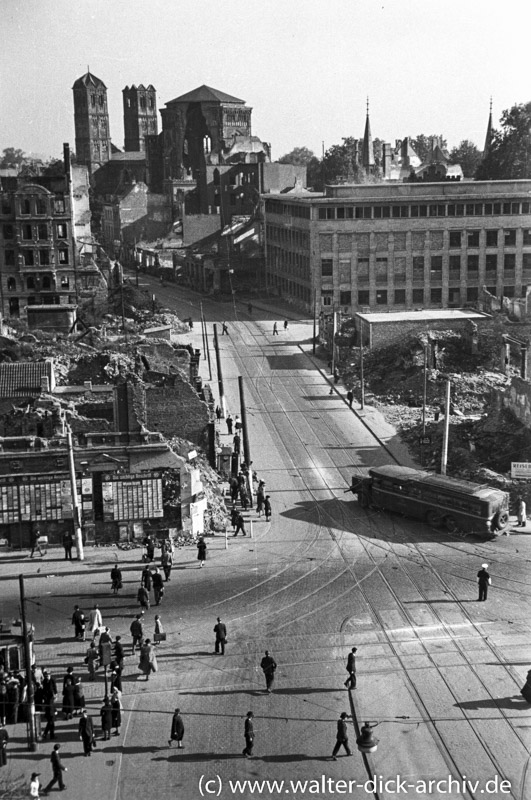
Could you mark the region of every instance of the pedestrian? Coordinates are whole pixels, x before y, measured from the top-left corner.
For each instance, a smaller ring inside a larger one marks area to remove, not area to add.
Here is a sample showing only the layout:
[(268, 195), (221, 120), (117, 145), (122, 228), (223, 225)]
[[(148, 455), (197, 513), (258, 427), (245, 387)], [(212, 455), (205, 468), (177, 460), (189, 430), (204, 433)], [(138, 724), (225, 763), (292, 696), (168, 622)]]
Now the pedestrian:
[(256, 501), (256, 510), (259, 518), (260, 517), (264, 508), (265, 497), (263, 493), (259, 491), (257, 494)]
[(220, 406), (218, 405), (217, 405), (215, 410), (215, 414), (218, 422), (220, 422), (222, 417), (222, 411)]
[(35, 550), (36, 548), (38, 551), (40, 556), (46, 555), (47, 550), (45, 553), (42, 552), (39, 540), (41, 535), (39, 529), (30, 532), (30, 539), (31, 549), (30, 558), (33, 558)]
[(529, 670), (527, 674), (526, 682), (521, 690), (521, 694), (528, 703), (531, 703), (531, 670)]
[(100, 714), (102, 731), (104, 740), (108, 740), (110, 739), (112, 724), (112, 708), (110, 700), (108, 696), (105, 696), (103, 705), (100, 710)]
[(287, 319), (285, 320), (284, 321), (284, 330), (287, 330), (288, 328), (288, 324), (289, 324)]
[(132, 637), (132, 653), (134, 654), (136, 646), (140, 648), (143, 642), (143, 635), (144, 635), (142, 618), (140, 614), (137, 614), (135, 618), (132, 622), (130, 626), (130, 630)]
[(156, 568), (153, 574), (153, 587), (155, 603), (156, 605), (160, 605), (164, 592), (163, 578), (158, 568)]
[(272, 656), (270, 656), (269, 651), (266, 650), (264, 656), (261, 661), (261, 667), (264, 673), (265, 678), (266, 682), (266, 691), (271, 694), (274, 682), (275, 672), (277, 668), (277, 664)]
[(355, 655), (357, 651), (357, 647), (352, 647), (351, 651), (348, 656), (347, 662), (346, 669), (349, 674), (349, 676), (345, 682), (345, 687), (349, 688), (356, 689), (356, 657)]
[(111, 571), (110, 575), (111, 579), (111, 587), (114, 594), (118, 594), (123, 585), (122, 578), (122, 571), (118, 568), (118, 564), (116, 563)]
[(78, 640), (85, 641), (85, 632), (86, 622), (84, 614), (77, 604), (75, 605), (74, 610), (72, 617), (72, 624), (74, 625), (75, 639)]
[(84, 690), (81, 679), (78, 675), (74, 680), (74, 693), (73, 691), (74, 699), (74, 715), (78, 716), (82, 713), (85, 706), (85, 701)]
[(92, 750), (94, 746), (95, 739), (93, 722), (92, 718), (88, 716), (86, 709), (83, 709), (79, 722), (78, 731), (79, 738), (83, 744), (84, 755), (90, 757), (92, 754)]
[(143, 584), (141, 584), (137, 592), (137, 601), (141, 607), (149, 610), (150, 606), (150, 600), (149, 595), (147, 590)]
[(6, 719), (7, 724), (14, 724), (18, 721), (18, 717), (20, 697), (20, 682), (9, 672), (6, 687), (7, 702)]
[(233, 440), (233, 451), (235, 455), (239, 455), (241, 451), (241, 439), (239, 434), (238, 433), (234, 435)]
[(200, 562), (200, 569), (204, 565), (207, 555), (207, 545), (204, 539), (200, 537), (197, 544), (197, 558)]
[(273, 327), (273, 335), (278, 335), (278, 324), (275, 320)]
[(347, 756), (351, 756), (352, 753), (349, 747), (348, 732), (346, 720), (348, 716), (347, 712), (342, 712), (337, 723), (336, 743), (332, 753), (332, 760), (336, 761), (339, 749), (343, 746), (346, 752)]
[(103, 628), (103, 624), (101, 612), (99, 609), (98, 604), (95, 604), (93, 609), (89, 613), (89, 617), (88, 626), (93, 638), (99, 634), (101, 629)]
[(189, 331), (193, 330), (193, 319), (191, 317), (188, 319), (188, 323)]
[(9, 735), (5, 727), (4, 721), (0, 725), (0, 766), (7, 766), (7, 746), (9, 739)]
[(484, 601), (487, 599), (488, 589), (489, 585), (491, 585), (491, 579), (489, 573), (487, 572), (488, 564), (484, 562), (481, 569), (477, 574), (477, 579), (479, 590), (479, 594), (478, 601)]
[(114, 728), (114, 735), (120, 735), (120, 729), (122, 722), (122, 715), (123, 707), (121, 699), (121, 692), (116, 687), (112, 693), (111, 698), (112, 720), (112, 725)]
[(32, 773), (30, 781), (30, 786), (29, 788), (30, 792), (29, 797), (35, 800), (39, 800), (40, 792), (40, 784), (39, 777), (40, 773)]
[(241, 530), (243, 536), (247, 536), (245, 529), (245, 523), (243, 515), (238, 511), (236, 519), (236, 525), (235, 532), (233, 535), (235, 538)]
[(99, 665), (99, 654), (98, 650), (96, 646), (96, 642), (93, 640), (90, 644), (85, 657), (85, 663), (87, 664), (90, 680), (93, 681), (95, 680), (96, 671)]
[(55, 723), (56, 713), (55, 700), (53, 697), (43, 701), (42, 708), (44, 717), (46, 724), (42, 736), (45, 741), (49, 734), (50, 740), (55, 740)]
[(67, 531), (63, 534), (62, 541), (65, 553), (65, 560), (72, 560), (72, 549), (74, 541), (71, 531)]
[(271, 507), (270, 496), (266, 495), (264, 502), (264, 510), (266, 522), (270, 521), (271, 513)]
[(160, 616), (157, 613), (154, 620), (154, 644), (156, 645), (165, 640), (166, 638)]
[(141, 584), (146, 588), (147, 592), (150, 592), (152, 588), (152, 574), (150, 569), (147, 564), (143, 569), (141, 575)]
[(229, 412), (226, 418), (227, 431), (229, 435), (233, 435), (233, 419), (230, 413)]
[(117, 666), (121, 670), (123, 670), (124, 664), (124, 658), (125, 654), (123, 645), (121, 640), (121, 636), (117, 635), (115, 640), (114, 647), (114, 660)]
[(123, 692), (122, 679), (122, 670), (115, 664), (112, 669), (110, 677), (110, 687), (111, 693), (116, 690), (121, 693)]
[(50, 759), (52, 765), (53, 777), (42, 792), (45, 796), (57, 782), (60, 790), (65, 790), (66, 787), (63, 781), (62, 773), (67, 771), (67, 767), (62, 764), (60, 752), (60, 744), (55, 744)]
[(218, 654), (221, 652), (221, 656), (225, 654), (225, 648), (227, 632), (226, 625), (222, 622), (220, 617), (218, 617), (217, 622), (213, 629), (215, 634), (215, 653)]
[(173, 564), (173, 555), (171, 551), (170, 547), (166, 547), (162, 553), (161, 558), (161, 563), (165, 578), (164, 577), (165, 581), (170, 581), (171, 572)]
[(74, 708), (74, 686), (73, 682), (70, 678), (66, 678), (63, 689), (63, 697), (62, 710), (65, 721), (66, 720), (72, 719)]
[(146, 639), (143, 645), (141, 646), (140, 651), (139, 669), (146, 675), (146, 681), (149, 680), (150, 674), (158, 671), (158, 666), (154, 647), (151, 643), (151, 639)]
[(526, 512), (526, 503), (522, 496), (519, 496), (517, 500), (518, 504), (517, 509), (517, 517), (518, 521), (517, 526), (525, 527), (527, 519)]
[(239, 491), (240, 495), (240, 500), (243, 510), (247, 511), (249, 503), (249, 499), (247, 491), (245, 484), (241, 483)]
[(242, 430), (243, 426), (239, 415), (236, 415), (235, 419), (234, 426), (236, 433), (238, 433)]
[(333, 376), (334, 378), (334, 382), (336, 385), (339, 381), (340, 377), (339, 369), (338, 371), (337, 366), (334, 370)]
[(352, 408), (352, 405), (354, 397), (353, 390), (351, 389), (349, 389), (346, 396), (349, 404), (349, 407)]
[(145, 557), (148, 564), (154, 560), (155, 544), (154, 538), (150, 536), (146, 536), (143, 541), (144, 546), (146, 549), (146, 553)]
[(244, 729), (245, 747), (241, 753), (248, 758), (252, 757), (252, 753), (254, 744), (254, 730), (253, 721), (254, 715), (252, 711), (248, 711), (247, 714), (244, 725)]
[(48, 670), (43, 670), (43, 677), (42, 682), (43, 694), (45, 701), (49, 700), (51, 698), (55, 699), (57, 695), (57, 686), (54, 678), (50, 674)]
[(222, 325), (222, 334), (220, 335), (229, 335), (229, 331), (226, 322), (223, 322)]
[(233, 475), (230, 479), (229, 487), (231, 499), (232, 503), (234, 503), (238, 500), (239, 488), (240, 485), (236, 477)]
[(172, 741), (177, 741), (177, 748), (182, 749), (183, 747), (182, 740), (184, 736), (184, 723), (180, 713), (180, 709), (176, 708), (172, 718), (170, 737), (168, 744), (171, 748)]

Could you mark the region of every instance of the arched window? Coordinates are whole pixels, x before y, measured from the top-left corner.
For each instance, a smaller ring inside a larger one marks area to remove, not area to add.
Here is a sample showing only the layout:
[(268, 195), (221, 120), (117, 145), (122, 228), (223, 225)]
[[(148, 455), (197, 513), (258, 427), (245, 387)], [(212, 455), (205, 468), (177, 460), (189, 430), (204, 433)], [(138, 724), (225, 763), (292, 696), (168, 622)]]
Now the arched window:
[(14, 277), (9, 277), (7, 281), (7, 291), (12, 292), (16, 291), (16, 281)]

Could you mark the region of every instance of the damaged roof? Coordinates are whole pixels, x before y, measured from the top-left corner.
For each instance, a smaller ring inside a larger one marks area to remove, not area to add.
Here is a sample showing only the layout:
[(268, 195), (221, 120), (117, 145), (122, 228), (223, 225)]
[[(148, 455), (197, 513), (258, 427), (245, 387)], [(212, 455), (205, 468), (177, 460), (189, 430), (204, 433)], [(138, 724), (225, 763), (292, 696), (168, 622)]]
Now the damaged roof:
[(49, 359), (48, 360), (39, 362), (27, 362), (5, 363), (0, 363), (0, 398), (10, 398), (20, 396), (25, 396), (36, 392), (40, 394), (42, 390), (44, 378), (48, 379), (48, 391), (53, 388), (53, 361)]

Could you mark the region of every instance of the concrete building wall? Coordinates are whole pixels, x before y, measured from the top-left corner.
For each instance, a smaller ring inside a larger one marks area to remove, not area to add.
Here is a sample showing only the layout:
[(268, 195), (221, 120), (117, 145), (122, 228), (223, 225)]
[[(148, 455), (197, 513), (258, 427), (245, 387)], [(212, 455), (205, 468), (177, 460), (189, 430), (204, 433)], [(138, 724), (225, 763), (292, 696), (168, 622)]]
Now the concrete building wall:
[(206, 431), (210, 418), (207, 404), (200, 399), (195, 391), (188, 382), (176, 377), (174, 385), (161, 386), (139, 385), (134, 387), (134, 405), (139, 419), (149, 431), (160, 431), (167, 438), (178, 437), (186, 439), (199, 446), (204, 446)]

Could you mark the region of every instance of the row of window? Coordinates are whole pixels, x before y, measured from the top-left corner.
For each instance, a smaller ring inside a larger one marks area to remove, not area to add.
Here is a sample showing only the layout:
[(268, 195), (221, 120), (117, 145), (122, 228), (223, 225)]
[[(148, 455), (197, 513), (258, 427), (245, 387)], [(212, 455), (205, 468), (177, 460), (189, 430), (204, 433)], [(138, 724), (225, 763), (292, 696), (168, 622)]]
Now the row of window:
[[(23, 240), (49, 240), (51, 229), (47, 223), (37, 224), (28, 224), (21, 225), (21, 235)], [(15, 239), (15, 226), (11, 224), (2, 225), (2, 231), (3, 239), (8, 241)], [(55, 234), (57, 239), (67, 239), (67, 223), (57, 223), (55, 227)]]
[(310, 233), (298, 228), (292, 228), (280, 227), (268, 225), (266, 229), (267, 242), (279, 242), (284, 244), (289, 247), (298, 247), (305, 250), (310, 250)]
[[(52, 211), (49, 203), (50, 197), (26, 197), (24, 198), (18, 198), (16, 205), (16, 213), (24, 216), (31, 215), (41, 216), (46, 215), (50, 215)], [(11, 216), (15, 207), (13, 195), (3, 195), (1, 199), (1, 214)], [(65, 198), (61, 195), (56, 195), (53, 199), (53, 214), (65, 214)]]
[[(392, 291), (377, 289), (374, 295), (374, 304), (385, 306), (405, 306), (407, 302), (406, 289), (396, 289)], [(431, 288), (427, 294), (424, 289), (412, 289), (411, 300), (412, 305), (437, 304), (442, 304), (443, 300), (442, 288)], [(448, 296), (448, 305), (453, 306), (459, 306), (463, 301), (460, 288), (449, 289)], [(371, 294), (369, 290), (359, 290), (357, 294), (357, 307), (371, 306)], [(466, 292), (466, 302), (473, 303), (479, 299), (479, 287), (467, 287)], [(341, 306), (350, 306), (354, 300), (352, 291), (341, 291), (339, 301)], [(321, 302), (323, 306), (331, 306), (333, 302), (333, 292), (321, 291)], [(515, 297), (515, 285), (503, 286), (503, 296), (508, 297)], [(496, 297), (497, 291), (497, 286), (487, 286), (487, 290)]]
[(318, 220), (356, 220), (403, 218), (452, 217), (509, 215), (530, 214), (531, 203), (527, 201), (496, 202), (456, 203), (416, 204), (405, 203), (401, 204), (341, 206), (334, 206), (318, 207)]
[[(47, 266), (53, 263), (53, 255), (54, 251), (50, 248), (34, 250), (34, 249), (21, 250), (19, 254), (19, 266)], [(16, 262), (16, 251), (11, 249), (6, 249), (4, 252), (4, 264), (7, 266), (15, 266)], [(57, 251), (58, 264), (69, 264), (69, 251), (67, 247), (60, 247)]]
[[(502, 261), (497, 254), (486, 254), (484, 260), (480, 261), (479, 255), (468, 255), (466, 259), (458, 255), (450, 255), (448, 261), (449, 272), (460, 272), (464, 264), (468, 272), (478, 272), (482, 265), (487, 272), (496, 272), (500, 265), (506, 271), (516, 270), (517, 264), (516, 253), (505, 253)], [(431, 273), (443, 273), (443, 257), (439, 255), (427, 259), (423, 256), (413, 256), (412, 261), (413, 275), (423, 276), (427, 265)], [(334, 259), (322, 258), (321, 263), (321, 278), (334, 278)], [(375, 274), (387, 274), (389, 261), (386, 257), (375, 258)], [(370, 259), (357, 259), (357, 275), (369, 274)], [(340, 276), (345, 275), (350, 280), (351, 260), (340, 261), (338, 263), (338, 269)], [(406, 259), (395, 259), (394, 263), (395, 273), (406, 274), (407, 263)], [(522, 270), (531, 272), (531, 252), (522, 254)], [(280, 259), (279, 264), (285, 263)]]
[[(55, 281), (51, 276), (46, 275), (42, 276), (30, 276), (25, 279), (25, 288), (28, 290), (35, 290), (37, 289), (48, 290), (54, 287)], [(19, 290), (16, 278), (10, 276), (7, 281), (7, 291), (11, 293)], [(64, 289), (68, 289), (71, 281), (67, 275), (61, 275), (60, 280), (60, 286)], [(24, 281), (21, 279), (21, 289), (24, 290)]]
[[(454, 249), (487, 247), (487, 248), (510, 247), (531, 245), (531, 228), (497, 228), (477, 230), (450, 230), (446, 240), (444, 231), (410, 231), (409, 246), (414, 250), (424, 250), (427, 246), (432, 250)], [(376, 232), (372, 234), (364, 232), (353, 234), (337, 234), (337, 245), (340, 253), (352, 252), (354, 248), (360, 253), (369, 252), (372, 246), (376, 251), (392, 249), (396, 252), (408, 250), (408, 232)], [(319, 238), (319, 248), (321, 253), (333, 252), (335, 246), (334, 235), (330, 233), (320, 233)], [(280, 233), (280, 228), (271, 230), (272, 235), (278, 237), (280, 241), (293, 246), (297, 240)], [(286, 233), (295, 232), (296, 229), (286, 229)]]
[(277, 201), (266, 199), (265, 204), (265, 208), (266, 212), (270, 212), (278, 215), (289, 216), (305, 219), (311, 219), (311, 206), (303, 206), (287, 203), (282, 203)]

